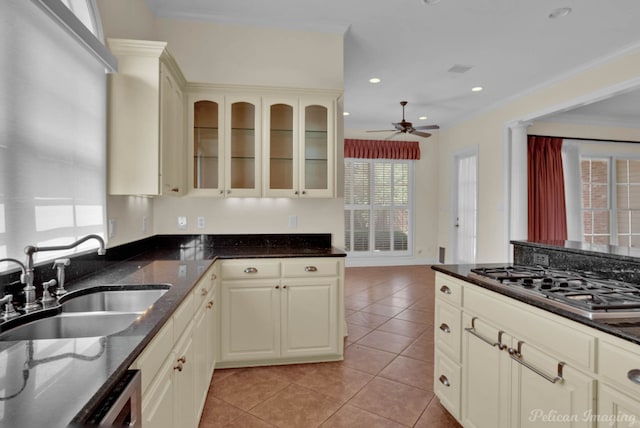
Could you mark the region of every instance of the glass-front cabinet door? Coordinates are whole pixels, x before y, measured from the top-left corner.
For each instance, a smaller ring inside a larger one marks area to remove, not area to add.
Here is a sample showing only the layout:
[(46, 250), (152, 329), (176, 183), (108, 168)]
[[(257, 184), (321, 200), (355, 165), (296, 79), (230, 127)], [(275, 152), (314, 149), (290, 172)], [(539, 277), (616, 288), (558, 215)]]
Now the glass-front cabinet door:
[(193, 126), (193, 137), (189, 152), (189, 170), (190, 190), (199, 193), (214, 196), (222, 196), (224, 192), (224, 131), (222, 127), (224, 114), (224, 98), (211, 96), (191, 96), (189, 104), (190, 108), (190, 122)]
[(296, 197), (299, 192), (298, 182), (299, 170), (298, 166), (299, 140), (298, 131), (299, 127), (298, 120), (298, 109), (297, 100), (285, 99), (265, 99), (263, 105), (264, 124), (266, 128), (263, 155), (264, 181), (263, 196), (282, 197)]
[(335, 134), (334, 127), (334, 99), (310, 98), (302, 98), (300, 104), (301, 115), (300, 120), (302, 129), (301, 134), (300, 173), (300, 197), (333, 197), (333, 179)]
[(226, 131), (228, 137), (227, 152), (225, 159), (225, 175), (226, 183), (225, 194), (230, 197), (239, 196), (260, 196), (261, 189), (260, 185), (261, 133), (261, 106), (259, 97), (236, 97), (228, 96), (226, 100)]

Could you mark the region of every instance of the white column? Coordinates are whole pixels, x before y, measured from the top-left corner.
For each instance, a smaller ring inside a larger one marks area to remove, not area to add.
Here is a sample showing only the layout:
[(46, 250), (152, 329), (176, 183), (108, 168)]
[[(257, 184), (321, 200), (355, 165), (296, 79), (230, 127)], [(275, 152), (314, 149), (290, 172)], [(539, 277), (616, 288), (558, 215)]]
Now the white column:
[(583, 241), (581, 202), (580, 154), (579, 145), (576, 141), (572, 141), (564, 139), (562, 147), (563, 170), (564, 180), (566, 213), (567, 223), (567, 239), (575, 241)]
[(510, 126), (511, 141), (510, 147), (511, 157), (510, 180), (510, 240), (526, 240), (528, 236), (528, 188), (527, 183), (528, 179), (527, 174), (527, 128), (532, 124), (528, 122), (521, 122)]

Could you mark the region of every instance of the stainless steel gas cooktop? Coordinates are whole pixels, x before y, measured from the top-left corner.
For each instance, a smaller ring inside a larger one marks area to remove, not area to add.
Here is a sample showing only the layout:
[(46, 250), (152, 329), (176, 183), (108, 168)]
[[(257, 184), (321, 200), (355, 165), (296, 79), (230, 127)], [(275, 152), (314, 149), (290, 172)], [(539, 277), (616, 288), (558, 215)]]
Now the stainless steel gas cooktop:
[(510, 290), (514, 292), (532, 299), (544, 302), (571, 312), (576, 313), (591, 319), (610, 318), (640, 318), (640, 285), (605, 278), (592, 272), (559, 270), (540, 266), (520, 266), (516, 265), (497, 267), (472, 269), (470, 276)]

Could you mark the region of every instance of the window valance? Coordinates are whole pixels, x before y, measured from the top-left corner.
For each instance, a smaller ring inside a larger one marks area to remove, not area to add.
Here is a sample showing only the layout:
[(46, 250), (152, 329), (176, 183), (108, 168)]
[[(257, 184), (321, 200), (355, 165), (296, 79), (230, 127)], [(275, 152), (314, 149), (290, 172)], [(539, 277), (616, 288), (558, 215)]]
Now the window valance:
[(380, 140), (350, 139), (344, 139), (344, 157), (349, 158), (386, 159), (420, 160), (420, 150), (418, 141), (402, 141)]

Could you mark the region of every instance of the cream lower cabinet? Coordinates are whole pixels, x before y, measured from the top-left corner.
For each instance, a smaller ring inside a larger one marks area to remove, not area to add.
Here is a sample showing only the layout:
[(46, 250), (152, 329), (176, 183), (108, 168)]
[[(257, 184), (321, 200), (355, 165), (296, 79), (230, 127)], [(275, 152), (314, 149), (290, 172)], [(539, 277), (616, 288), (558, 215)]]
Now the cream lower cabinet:
[(220, 290), (220, 327), (221, 335), (219, 367), (234, 367), (256, 364), (278, 364), (295, 362), (328, 361), (342, 359), (343, 350), (342, 343), (343, 301), (342, 297), (343, 261), (332, 258), (224, 260), (222, 264), (222, 280)]
[(209, 386), (215, 363), (215, 302), (215, 265), (204, 276), (159, 332), (136, 360), (130, 368), (142, 370), (142, 413), (143, 427), (159, 428), (166, 427), (196, 428), (198, 425)]
[[(590, 329), (560, 317), (451, 277), (437, 273), (436, 278), (436, 316), (434, 390), (442, 403), (465, 427), (479, 428), (553, 426), (596, 427), (596, 409), (597, 390), (596, 357), (597, 339)], [(443, 318), (455, 319), (457, 301), (461, 312), (460, 365), (457, 364), (455, 350), (458, 345), (448, 322), (446, 328), (440, 329)]]
[[(553, 426), (555, 421), (561, 426), (568, 419), (572, 419), (572, 426), (593, 426), (591, 421), (585, 420), (583, 415), (595, 412), (594, 404), (596, 383), (593, 377), (582, 373), (566, 365), (558, 366), (558, 360), (539, 350), (508, 335), (504, 331), (478, 317), (473, 317), (465, 314), (463, 323), (466, 327), (463, 338), (462, 419), (464, 427), (516, 427), (539, 426), (544, 423)], [(516, 356), (517, 350), (520, 343), (520, 357)]]
[(598, 422), (598, 427), (619, 427), (640, 426), (640, 347), (614, 337), (601, 337), (599, 344), (598, 372), (601, 377), (598, 390), (598, 414), (600, 418)]

